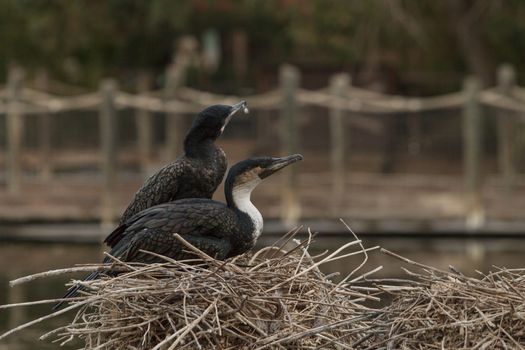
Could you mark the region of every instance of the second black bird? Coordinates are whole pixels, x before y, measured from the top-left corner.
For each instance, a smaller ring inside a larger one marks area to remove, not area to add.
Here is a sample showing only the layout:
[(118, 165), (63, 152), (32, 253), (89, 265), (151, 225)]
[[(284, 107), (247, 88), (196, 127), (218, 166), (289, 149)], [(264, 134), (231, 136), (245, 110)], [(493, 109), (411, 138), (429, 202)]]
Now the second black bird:
[[(134, 215), (143, 210), (159, 204), (185, 198), (212, 198), (213, 194), (223, 179), (227, 166), (227, 161), (223, 150), (214, 144), (215, 140), (221, 135), (229, 121), (236, 112), (246, 108), (246, 102), (242, 101), (234, 106), (222, 105), (214, 105), (205, 109), (198, 114), (184, 140), (184, 154), (173, 162), (163, 167), (149, 178), (145, 182), (135, 195), (133, 199), (124, 212), (119, 223), (124, 223)], [(106, 242), (112, 247), (112, 243)]]

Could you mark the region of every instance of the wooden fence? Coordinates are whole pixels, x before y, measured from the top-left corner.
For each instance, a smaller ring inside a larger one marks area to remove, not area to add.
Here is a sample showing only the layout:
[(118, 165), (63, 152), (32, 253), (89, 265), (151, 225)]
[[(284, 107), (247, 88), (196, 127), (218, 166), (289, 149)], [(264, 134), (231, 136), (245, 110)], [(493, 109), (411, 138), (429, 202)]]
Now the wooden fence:
[[(114, 80), (103, 81), (98, 92), (65, 97), (23, 87), (23, 71), (16, 67), (9, 71), (7, 85), (0, 90), (0, 114), (6, 114), (7, 156), (7, 169), (6, 184), (10, 193), (15, 195), (21, 193), (21, 152), (24, 129), (24, 115), (37, 114), (42, 116), (41, 133), (39, 148), (43, 157), (49, 157), (51, 140), (49, 122), (53, 115), (58, 112), (81, 110), (98, 110), (100, 118), (101, 171), (104, 175), (103, 208), (103, 220), (107, 222), (114, 218), (114, 189), (117, 176), (116, 161), (117, 110), (125, 108), (137, 109), (136, 123), (141, 165), (147, 170), (152, 147), (152, 112), (163, 112), (167, 114), (167, 147), (172, 160), (181, 150), (182, 136), (179, 117), (183, 113), (196, 113), (206, 106), (217, 103), (233, 103), (242, 98), (247, 100), (250, 110), (270, 110), (279, 113), (281, 124), (280, 144), (284, 155), (299, 152), (300, 136), (298, 125), (301, 106), (320, 106), (329, 109), (332, 186), (335, 202), (344, 193), (345, 155), (349, 137), (342, 126), (344, 118), (353, 118), (356, 114), (387, 116), (400, 113), (417, 115), (421, 112), (450, 109), (462, 110), (463, 122), (464, 181), (468, 208), (467, 222), (474, 227), (483, 219), (483, 208), (480, 196), (480, 165), (482, 161), (483, 137), (481, 131), (482, 105), (496, 108), (498, 112), (498, 152), (499, 168), (507, 186), (511, 189), (516, 175), (513, 133), (517, 117), (525, 120), (525, 89), (515, 85), (515, 74), (512, 66), (504, 65), (499, 70), (497, 87), (481, 90), (478, 80), (473, 77), (466, 78), (462, 91), (434, 97), (420, 98), (381, 94), (352, 86), (350, 75), (343, 73), (333, 76), (328, 87), (313, 91), (301, 89), (301, 71), (290, 65), (281, 65), (279, 75), (279, 87), (266, 93), (249, 96), (229, 96), (213, 94), (180, 86), (168, 79), (165, 90), (149, 91), (147, 77), (143, 77), (137, 95), (121, 91)], [(299, 218), (299, 210), (296, 192), (296, 174), (292, 168), (286, 174), (282, 192), (283, 219), (291, 223)], [(52, 169), (49, 161), (43, 161), (47, 166), (41, 171), (51, 177)]]

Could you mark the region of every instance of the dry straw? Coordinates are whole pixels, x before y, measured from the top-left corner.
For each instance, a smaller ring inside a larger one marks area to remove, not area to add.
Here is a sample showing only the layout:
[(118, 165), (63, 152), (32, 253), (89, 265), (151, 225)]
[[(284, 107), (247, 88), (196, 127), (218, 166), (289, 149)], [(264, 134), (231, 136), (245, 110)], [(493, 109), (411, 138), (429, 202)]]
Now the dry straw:
[[(312, 235), (301, 244), (290, 234), (273, 246), (223, 262), (213, 259), (178, 237), (197, 257), (192, 261), (176, 261), (165, 257), (165, 263), (146, 265), (130, 265), (115, 259), (114, 265), (122, 272), (116, 277), (107, 277), (87, 282), (74, 281), (85, 285), (84, 294), (65, 309), (78, 309), (71, 323), (43, 335), (41, 339), (51, 339), (62, 344), (79, 338), (86, 349), (285, 349), (292, 348), (307, 349), (332, 348), (349, 349), (361, 339), (363, 330), (369, 327), (367, 320), (374, 316), (376, 311), (363, 305), (363, 300), (380, 301), (370, 293), (355, 290), (345, 281), (335, 283), (318, 269), (323, 264), (357, 255), (363, 256), (363, 267), (367, 258), (367, 252), (376, 248), (365, 249), (358, 238), (349, 242), (330, 254), (326, 252), (317, 256), (311, 256), (308, 251)], [(22, 282), (68, 271), (63, 270), (23, 278)]]
[[(70, 324), (47, 333), (41, 337), (63, 344), (78, 339), (86, 349), (332, 349), (523, 349), (525, 345), (525, 269), (499, 269), (477, 278), (465, 276), (452, 267), (446, 271), (412, 261), (383, 249), (383, 253), (420, 271), (416, 272), (403, 268), (408, 279), (373, 279), (373, 274), (382, 267), (358, 274), (367, 264), (368, 252), (378, 247), (365, 249), (357, 237), (334, 252), (311, 256), (309, 250), (313, 238), (311, 233), (303, 243), (296, 240), (294, 231), (272, 246), (224, 262), (215, 260), (179, 238), (197, 257), (190, 261), (177, 261), (165, 258), (165, 263), (146, 265), (131, 265), (117, 260), (110, 266), (87, 266), (51, 271), (14, 280), (12, 284), (24, 283), (34, 279), (74, 271), (119, 270), (118, 276), (86, 282), (73, 281), (85, 285), (83, 296), (75, 299), (64, 309), (16, 328), (2, 335), (0, 339), (14, 332), (73, 309), (77, 309)], [(335, 283), (319, 269), (323, 264), (360, 254), (364, 259), (348, 276)], [(2, 308), (52, 302), (57, 300), (45, 300), (33, 302), (0, 306)], [(387, 296), (391, 301), (387, 306), (378, 307), (379, 296)]]
[(450, 265), (449, 272), (415, 262), (397, 255), (382, 248), (382, 252), (387, 254), (419, 269), (418, 273), (403, 268), (411, 279), (394, 281), (380, 280), (372, 281), (376, 286), (392, 296), (393, 300), (371, 323), (370, 337), (371, 343), (363, 348), (370, 349), (525, 349), (525, 269), (508, 269), (498, 268), (486, 275), (478, 271), (479, 278), (467, 277)]

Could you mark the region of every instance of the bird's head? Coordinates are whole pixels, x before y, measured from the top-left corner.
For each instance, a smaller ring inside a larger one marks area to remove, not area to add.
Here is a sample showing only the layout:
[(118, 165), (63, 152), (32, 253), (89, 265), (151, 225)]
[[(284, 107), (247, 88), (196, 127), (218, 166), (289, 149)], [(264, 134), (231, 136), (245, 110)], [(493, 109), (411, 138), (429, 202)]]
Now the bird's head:
[(244, 100), (234, 105), (213, 105), (202, 110), (197, 116), (192, 125), (187, 137), (194, 137), (200, 140), (210, 139), (214, 140), (222, 134), (226, 126), (234, 115), (241, 109), (247, 113), (247, 104)]
[(236, 164), (229, 170), (225, 185), (225, 190), (228, 198), (228, 192), (243, 191), (251, 192), (263, 179), (284, 168), (287, 166), (303, 159), (303, 156), (299, 154), (296, 154), (285, 157), (276, 158), (274, 157), (256, 157), (247, 159)]

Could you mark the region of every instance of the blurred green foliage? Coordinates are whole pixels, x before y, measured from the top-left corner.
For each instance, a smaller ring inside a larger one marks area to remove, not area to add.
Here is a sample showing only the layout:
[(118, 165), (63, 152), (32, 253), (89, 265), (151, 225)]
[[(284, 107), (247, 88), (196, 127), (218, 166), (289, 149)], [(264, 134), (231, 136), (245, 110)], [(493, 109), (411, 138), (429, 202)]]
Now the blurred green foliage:
[(247, 33), (249, 45), (248, 55), (249, 65), (247, 84), (251, 86), (262, 71), (275, 71), (278, 64), (285, 61), (308, 67), (319, 67), (329, 70), (343, 69), (362, 72), (388, 73), (404, 77), (405, 82), (436, 79), (436, 90), (459, 86), (464, 75), (470, 72), (480, 75), (489, 86), (498, 63), (509, 62), (519, 66), (525, 59), (525, 22), (517, 19), (525, 18), (525, 2), (518, 0), (446, 0), (440, 1), (392, 0), (148, 0), (2, 0), (0, 4), (0, 66), (7, 67), (12, 61), (24, 66), (31, 72), (45, 67), (55, 79), (92, 87), (104, 76), (115, 76), (125, 83), (137, 70), (147, 70), (159, 75), (172, 58), (177, 39), (183, 34), (191, 34), (199, 38), (207, 29), (216, 29), (221, 36), (224, 56), (221, 67), (207, 81), (235, 79), (231, 63), (231, 34), (241, 29)]

